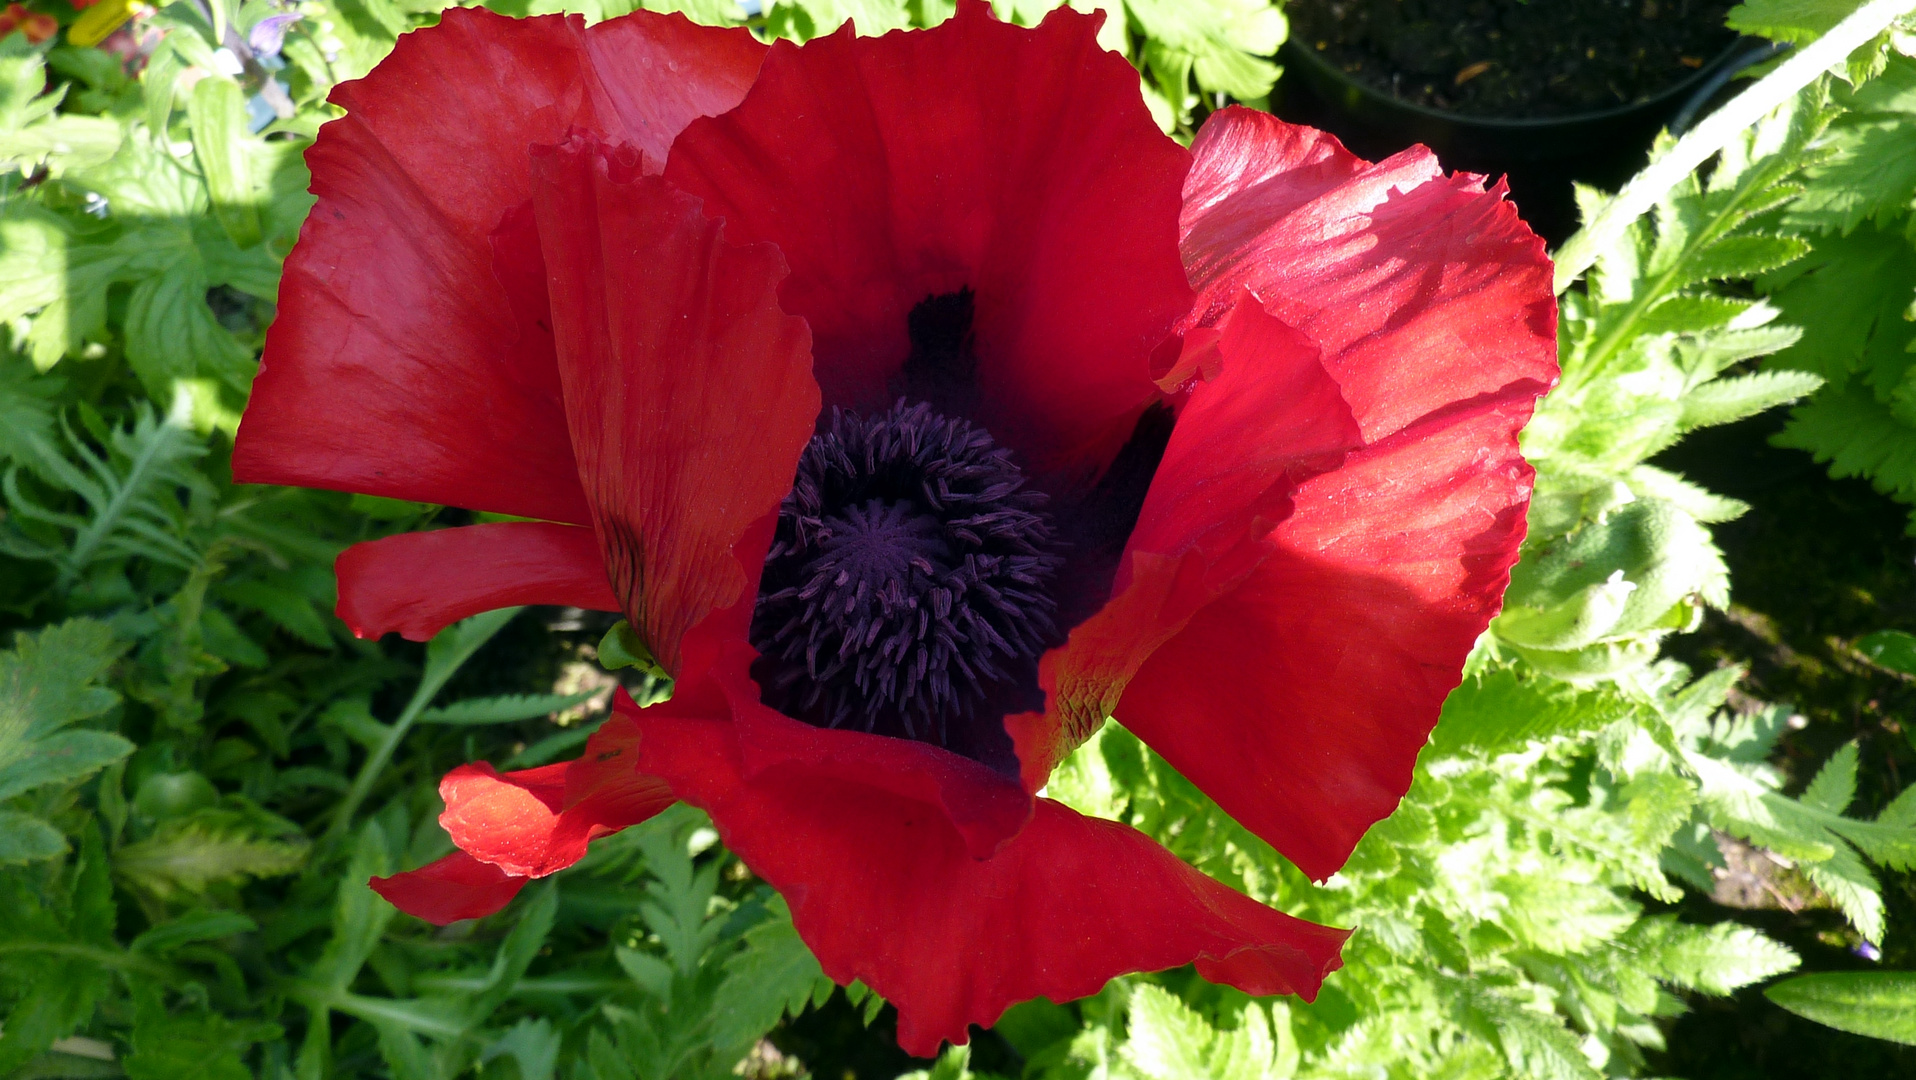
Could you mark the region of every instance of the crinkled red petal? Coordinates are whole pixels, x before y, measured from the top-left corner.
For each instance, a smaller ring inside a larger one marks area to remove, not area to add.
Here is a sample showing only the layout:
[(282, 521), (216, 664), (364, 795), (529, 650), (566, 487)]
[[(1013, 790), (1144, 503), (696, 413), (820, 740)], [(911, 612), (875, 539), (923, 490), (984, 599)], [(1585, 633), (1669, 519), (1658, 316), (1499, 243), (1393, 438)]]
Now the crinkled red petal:
[(336, 562), (339, 591), (336, 612), (357, 636), (372, 638), (394, 631), (415, 642), (427, 640), (448, 624), (481, 612), (521, 604), (550, 604), (608, 611), (618, 610), (594, 533), (584, 527), (541, 522), (495, 523), (397, 535), (348, 547)]
[(1060, 758), (1110, 716), (1127, 682), (1153, 650), (1177, 632), (1199, 609), (1241, 581), (1272, 551), (1269, 531), (1289, 515), (1296, 485), (1339, 464), (1361, 441), (1355, 422), (1312, 341), (1263, 311), (1248, 293), (1215, 333), (1200, 330), (1207, 359), (1188, 361), (1190, 373), (1208, 365), (1213, 374), (1189, 392), (1130, 539), (1111, 600), (1043, 659), (1040, 676), (1047, 691), (1047, 713), (1009, 718), (1027, 787), (1036, 790)]
[(580, 759), (502, 775), (484, 762), (460, 766), (442, 778), (439, 794), (447, 807), (438, 820), (462, 851), (511, 875), (537, 878), (568, 867), (583, 857), (591, 840), (647, 820), (677, 800), (663, 781), (638, 771), (639, 731), (629, 718), (613, 717), (591, 736)]
[(386, 877), (373, 877), (368, 884), (374, 891), (404, 912), (441, 926), (464, 919), (482, 918), (500, 910), (518, 894), (529, 878), (510, 874), (496, 866), (478, 860), (463, 852), (455, 852), (418, 869)]
[(318, 201), (285, 265), (277, 313), (234, 451), (236, 479), (340, 489), (576, 523), (588, 522), (550, 350), (524, 334), (509, 286), (529, 276), (500, 262), (491, 239), (505, 214), (530, 198), (527, 146), (559, 140), (575, 125), (623, 140), (661, 160), (671, 140), (690, 118), (735, 106), (755, 74), (764, 49), (747, 31), (697, 27), (680, 16), (641, 12), (586, 28), (577, 16), (509, 19), (478, 9), (450, 8), (437, 26), (408, 33), (369, 77), (338, 86), (332, 98), (348, 115), (325, 125), (307, 156)]
[(694, 714), (730, 715), (737, 728), (743, 773), (750, 781), (774, 773), (801, 775), (822, 786), (849, 784), (868, 786), (939, 809), (974, 858), (988, 858), (1026, 825), (1032, 815), (1032, 797), (1017, 780), (943, 748), (918, 741), (847, 730), (819, 728), (787, 717), (760, 702), (760, 689), (748, 672), (756, 653), (741, 641), (724, 648), (705, 683), (723, 693), (723, 699), (689, 706)]
[[(1238, 585), (1213, 592), (1170, 636), (1123, 687), (1116, 715), (1231, 814), (1318, 878), (1337, 870), (1368, 826), (1391, 811), (1410, 783), (1412, 765), (1474, 641), (1497, 611), (1522, 538), (1533, 473), (1517, 451), (1516, 435), (1555, 376), (1555, 307), (1543, 245), (1518, 219), (1501, 188), (1485, 191), (1478, 176), (1445, 177), (1421, 147), (1374, 166), (1354, 158), (1329, 136), (1239, 108), (1214, 113), (1196, 141), (1183, 218), (1185, 258), (1201, 298), (1187, 323), (1186, 348), (1165, 379), (1200, 374), (1234, 304), (1250, 291), (1270, 314), (1316, 342), (1366, 445), (1337, 468), (1306, 480), (1291, 493), (1292, 511), (1264, 540), (1267, 557)], [(1143, 602), (1161, 607), (1191, 571), (1142, 557), (1152, 542), (1141, 540), (1132, 565), (1132, 587), (1155, 584)], [(1019, 740), (1044, 749), (1042, 729)], [(1110, 703), (1111, 679), (1093, 686)]]
[(803, 46), (775, 43), (754, 86), (736, 111), (690, 124), (672, 147), (666, 178), (702, 199), (735, 239), (775, 242), (793, 267), (780, 299), (813, 328), (819, 380), (827, 403), (867, 410), (885, 408), (902, 389), (896, 379), (908, 354), (907, 315), (923, 300), (969, 287), (975, 293), (976, 395), (968, 372), (951, 372), (950, 397), (929, 393), (935, 407), (981, 421), (1033, 471), (1107, 461), (1154, 393), (1148, 359), (1192, 300), (1177, 254), (1174, 222), (1189, 155), (1158, 131), (1139, 97), (1136, 69), (1096, 44), (1097, 18), (1058, 9), (1033, 29), (997, 22), (983, 2), (963, 0), (954, 18), (930, 30), (856, 38), (849, 28)]
[(1474, 642), (1497, 611), (1524, 533), (1533, 472), (1518, 453), (1515, 436), (1533, 405), (1523, 396), (1475, 400), (1439, 413), (1351, 456), (1341, 468), (1307, 481), (1293, 493), (1294, 511), (1270, 536), (1276, 550), (1242, 584), (1197, 612), (1179, 634), (1156, 650), (1125, 689), (1116, 716), (1231, 815), (1318, 879), (1337, 871), (1368, 827), (1391, 812), (1410, 784), (1414, 763)]
[[(1112, 822), (1087, 818), (1051, 800), (1037, 800), (1030, 823), (990, 858), (979, 860), (939, 807), (872, 783), (857, 783), (796, 768), (769, 768), (750, 775), (742, 747), (748, 736), (725, 718), (678, 698), (636, 713), (644, 734), (642, 766), (667, 780), (683, 799), (708, 811), (727, 846), (787, 898), (796, 928), (830, 977), (843, 984), (859, 978), (899, 1009), (898, 1042), (909, 1053), (930, 1057), (943, 1039), (963, 1044), (970, 1024), (990, 1026), (1009, 1004), (1042, 995), (1059, 1002), (1095, 993), (1113, 976), (1197, 963), (1200, 974), (1256, 994), (1295, 993), (1313, 1000), (1324, 976), (1340, 964), (1339, 951), (1349, 932), (1304, 923), (1268, 908), (1200, 874), (1139, 832)], [(719, 699), (696, 691), (691, 698), (707, 705)]]
[(628, 150), (612, 150), (586, 138), (534, 150), (535, 207), (548, 275), (554, 330), (573, 443), (614, 590), (629, 618), (665, 669), (680, 676), (685, 632), (714, 611), (733, 607), (756, 591), (765, 548), (740, 544), (789, 492), (800, 452), (812, 435), (820, 405), (805, 322), (780, 310), (775, 293), (787, 270), (771, 244), (732, 245), (694, 199), (638, 172)]
[(1482, 177), (1462, 173), (1446, 176), (1429, 150), (1418, 145), (1374, 166), (1357, 158), (1326, 133), (1287, 124), (1268, 114), (1234, 107), (1210, 115), (1193, 145), (1194, 164), (1185, 188), (1182, 222), (1185, 265), (1200, 294), (1191, 324), (1212, 324), (1248, 287), (1272, 313), (1315, 339), (1369, 443), (1386, 437), (1429, 413), (1484, 394), (1539, 394), (1556, 380), (1555, 301), (1544, 243), (1522, 223), (1500, 184), (1486, 192)]

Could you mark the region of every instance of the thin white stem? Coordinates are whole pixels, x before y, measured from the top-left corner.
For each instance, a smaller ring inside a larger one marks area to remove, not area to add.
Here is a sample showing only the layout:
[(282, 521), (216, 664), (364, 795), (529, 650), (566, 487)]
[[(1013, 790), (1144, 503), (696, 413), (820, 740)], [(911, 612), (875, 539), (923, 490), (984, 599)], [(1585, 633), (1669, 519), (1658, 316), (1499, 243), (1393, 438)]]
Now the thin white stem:
[(1639, 173), (1555, 254), (1555, 292), (1561, 295), (1629, 225), (1656, 204), (1662, 196), (1740, 134), (1890, 26), (1898, 18), (1916, 9), (1916, 0), (1870, 0), (1814, 42), (1796, 51), (1792, 56), (1684, 135), (1669, 152)]

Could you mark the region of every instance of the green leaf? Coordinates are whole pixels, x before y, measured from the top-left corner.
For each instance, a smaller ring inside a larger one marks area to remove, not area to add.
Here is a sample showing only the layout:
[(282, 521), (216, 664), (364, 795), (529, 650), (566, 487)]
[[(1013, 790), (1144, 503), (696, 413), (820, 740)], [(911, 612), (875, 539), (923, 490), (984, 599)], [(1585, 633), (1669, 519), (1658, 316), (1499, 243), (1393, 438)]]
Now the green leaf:
[(0, 767), (0, 799), (8, 799), (22, 792), (48, 784), (75, 782), (135, 752), (135, 745), (121, 736), (108, 732), (84, 730), (57, 733), (33, 742), (23, 757)]
[(217, 1014), (205, 1013), (181, 1016), (142, 1017), (135, 1025), (132, 1037), (133, 1051), (123, 1062), (126, 1075), (133, 1080), (252, 1080), (253, 1074), (241, 1057), (252, 1044), (279, 1038), (283, 1031), (277, 1024), (232, 1020)]
[(1861, 381), (1852, 381), (1848, 386), (1825, 388), (1809, 401), (1793, 410), (1789, 423), (1772, 441), (1779, 446), (1810, 451), (1818, 462), (1828, 462), (1832, 478), (1864, 477), (1879, 491), (1905, 502), (1916, 502), (1916, 429), (1902, 424)]
[[(1902, 236), (1865, 225), (1846, 236), (1819, 236), (1805, 259), (1759, 283), (1782, 313), (1781, 320), (1804, 328), (1803, 339), (1768, 360), (1765, 369), (1784, 367), (1817, 373), (1839, 387), (1852, 371), (1901, 373), (1911, 360), (1905, 350), (1916, 331), (1902, 316), (1916, 290), (1916, 249)], [(1885, 393), (1897, 379), (1876, 380)]]
[(1856, 776), (1859, 757), (1857, 742), (1851, 741), (1842, 747), (1823, 765), (1799, 799), (1804, 805), (1840, 816), (1854, 799), (1856, 791)]
[(220, 911), (198, 911), (152, 926), (134, 939), (129, 948), (134, 951), (161, 953), (189, 943), (219, 940), (258, 930), (258, 925), (252, 918), (236, 912)]
[(562, 1036), (547, 1019), (523, 1018), (486, 1049), (484, 1060), (505, 1056), (513, 1058), (519, 1069), (519, 1080), (553, 1080), (557, 1063), (563, 1048)]
[(1697, 388), (1683, 398), (1680, 426), (1687, 430), (1733, 422), (1809, 395), (1821, 386), (1825, 380), (1815, 374), (1799, 371), (1777, 370), (1713, 381)]
[(1121, 1050), (1125, 1062), (1149, 1080), (1189, 1080), (1206, 1077), (1215, 1080), (1286, 1080), (1295, 1074), (1299, 1055), (1290, 1037), (1287, 1014), (1276, 1036), (1264, 1012), (1254, 1004), (1243, 1009), (1237, 1028), (1219, 1031), (1172, 993), (1152, 983), (1140, 983), (1130, 996), (1127, 1039)]
[[(8, 798), (47, 784), (74, 782), (130, 754), (133, 745), (117, 734), (99, 731), (61, 731), (69, 725), (100, 715), (118, 702), (118, 695), (95, 684), (125, 648), (105, 624), (83, 618), (34, 632), (18, 634), (14, 649), (0, 654), (0, 798)], [(17, 862), (53, 857), (66, 851), (66, 841), (43, 820), (9, 811), (0, 817), (0, 861)]]
[(0, 810), (0, 865), (18, 864), (49, 859), (62, 855), (69, 849), (63, 834), (45, 821), (27, 814), (11, 810)]
[(1746, 0), (1728, 13), (1727, 24), (1733, 30), (1784, 41), (1807, 42), (1821, 36), (1861, 5), (1858, 0)]
[(331, 648), (333, 638), (327, 617), (320, 614), (310, 599), (294, 591), (259, 580), (228, 581), (219, 586), (218, 593), (224, 599), (267, 615), (275, 623), (299, 639), (320, 649)]
[(1758, 234), (1743, 234), (1724, 238), (1702, 249), (1683, 264), (1683, 272), (1672, 279), (1672, 288), (1682, 288), (1702, 281), (1751, 279), (1789, 264), (1811, 251), (1811, 244), (1799, 237)]
[(1729, 921), (1701, 927), (1681, 923), (1672, 915), (1660, 915), (1641, 920), (1626, 937), (1626, 946), (1641, 960), (1649, 974), (1673, 985), (1715, 995), (1722, 995), (1797, 967), (1800, 960), (1792, 950), (1756, 930)]
[(1882, 630), (1867, 635), (1856, 642), (1856, 648), (1873, 662), (1898, 673), (1916, 676), (1916, 636), (1900, 630)]
[(1799, 976), (1765, 989), (1765, 996), (1786, 1010), (1840, 1030), (1916, 1046), (1916, 972), (1828, 972)]
[(1499, 668), (1466, 679), (1444, 702), (1442, 715), (1431, 739), (1430, 754), (1449, 757), (1466, 751), (1491, 755), (1518, 750), (1535, 740), (1560, 738), (1595, 731), (1635, 714), (1638, 706), (1610, 690), (1602, 688), (1581, 690), (1554, 679), (1532, 675), (1527, 677), (1514, 668)]
[(161, 899), (202, 894), (215, 882), (284, 875), (298, 870), (305, 862), (308, 846), (304, 839), (262, 836), (245, 820), (227, 811), (210, 810), (166, 820), (152, 836), (121, 848), (115, 859), (115, 870), (135, 886)]
[(1583, 1055), (1577, 1039), (1556, 1016), (1532, 1010), (1485, 986), (1469, 980), (1445, 979), (1441, 985), (1448, 993), (1464, 1027), (1497, 1048), (1513, 1074), (1545, 1080), (1600, 1080), (1601, 1076)]
[(608, 670), (617, 670), (630, 667), (654, 678), (667, 678), (667, 673), (659, 665), (653, 653), (629, 622), (621, 620), (608, 630), (598, 646), (597, 655), (599, 664)]
[(514, 722), (545, 716), (584, 702), (602, 694), (605, 690), (597, 688), (574, 694), (513, 694), (463, 700), (449, 705), (428, 709), (420, 714), (419, 723), (445, 725), (479, 725)]
[(233, 79), (210, 73), (196, 83), (188, 99), (188, 121), (192, 132), (194, 148), (217, 220), (235, 244), (243, 248), (258, 244), (263, 236), (258, 209), (259, 187), (250, 174), (250, 156), (246, 147), (250, 139), (245, 94)]
[[(1916, 126), (1908, 116), (1851, 113), (1833, 124), (1829, 136), (1835, 154), (1832, 160), (1810, 171), (1807, 192), (1788, 212), (1787, 223), (1819, 232), (1849, 233), (1867, 220), (1885, 228), (1908, 212), (1912, 199), (1916, 199)], [(1915, 68), (1909, 61), (1893, 57), (1896, 67)]]
[(783, 898), (775, 896), (767, 905), (771, 916), (743, 934), (744, 949), (726, 962), (724, 980), (717, 993), (715, 1011), (717, 1019), (712, 1041), (718, 1047), (747, 1047), (773, 1028), (784, 1015), (799, 1016), (824, 980), (829, 985), (815, 956), (798, 936)]

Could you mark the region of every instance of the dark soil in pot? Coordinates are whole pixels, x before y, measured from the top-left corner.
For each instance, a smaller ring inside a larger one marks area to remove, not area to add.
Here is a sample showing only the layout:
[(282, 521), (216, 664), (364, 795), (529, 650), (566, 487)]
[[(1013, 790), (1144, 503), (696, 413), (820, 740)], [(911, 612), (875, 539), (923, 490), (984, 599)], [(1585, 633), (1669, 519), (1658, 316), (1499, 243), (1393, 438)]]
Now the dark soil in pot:
[(1402, 101), (1470, 116), (1530, 119), (1603, 111), (1647, 100), (1687, 79), (1727, 47), (1736, 36), (1723, 25), (1734, 0), (1290, 0), (1286, 7), (1295, 41), (1312, 49), (1344, 73)]
[(1721, 21), (1735, 0), (1288, 0), (1291, 34), (1280, 56), (1285, 71), (1271, 103), (1280, 117), (1331, 131), (1359, 155), (1376, 160), (1420, 142), (1434, 149), (1445, 168), (1508, 178), (1512, 196), (1525, 219), (1554, 246), (1577, 226), (1572, 181), (1613, 189), (1643, 166), (1651, 138), (1722, 71), (1741, 67), (1754, 44), (1740, 46)]

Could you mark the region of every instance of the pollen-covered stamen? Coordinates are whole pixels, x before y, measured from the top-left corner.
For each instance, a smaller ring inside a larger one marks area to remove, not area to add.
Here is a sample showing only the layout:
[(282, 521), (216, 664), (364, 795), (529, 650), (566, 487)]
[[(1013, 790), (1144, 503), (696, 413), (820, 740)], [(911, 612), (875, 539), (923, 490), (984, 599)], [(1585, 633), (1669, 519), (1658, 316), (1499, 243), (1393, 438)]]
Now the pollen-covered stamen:
[(864, 418), (834, 410), (829, 426), (805, 448), (766, 563), (751, 636), (762, 657), (755, 670), (768, 704), (805, 721), (951, 745), (955, 725), (971, 721), (1008, 688), (1034, 682), (1036, 659), (1056, 641), (1052, 587), (1060, 564), (1041, 493), (1029, 490), (1008, 453), (970, 423), (901, 403), (884, 414)]

